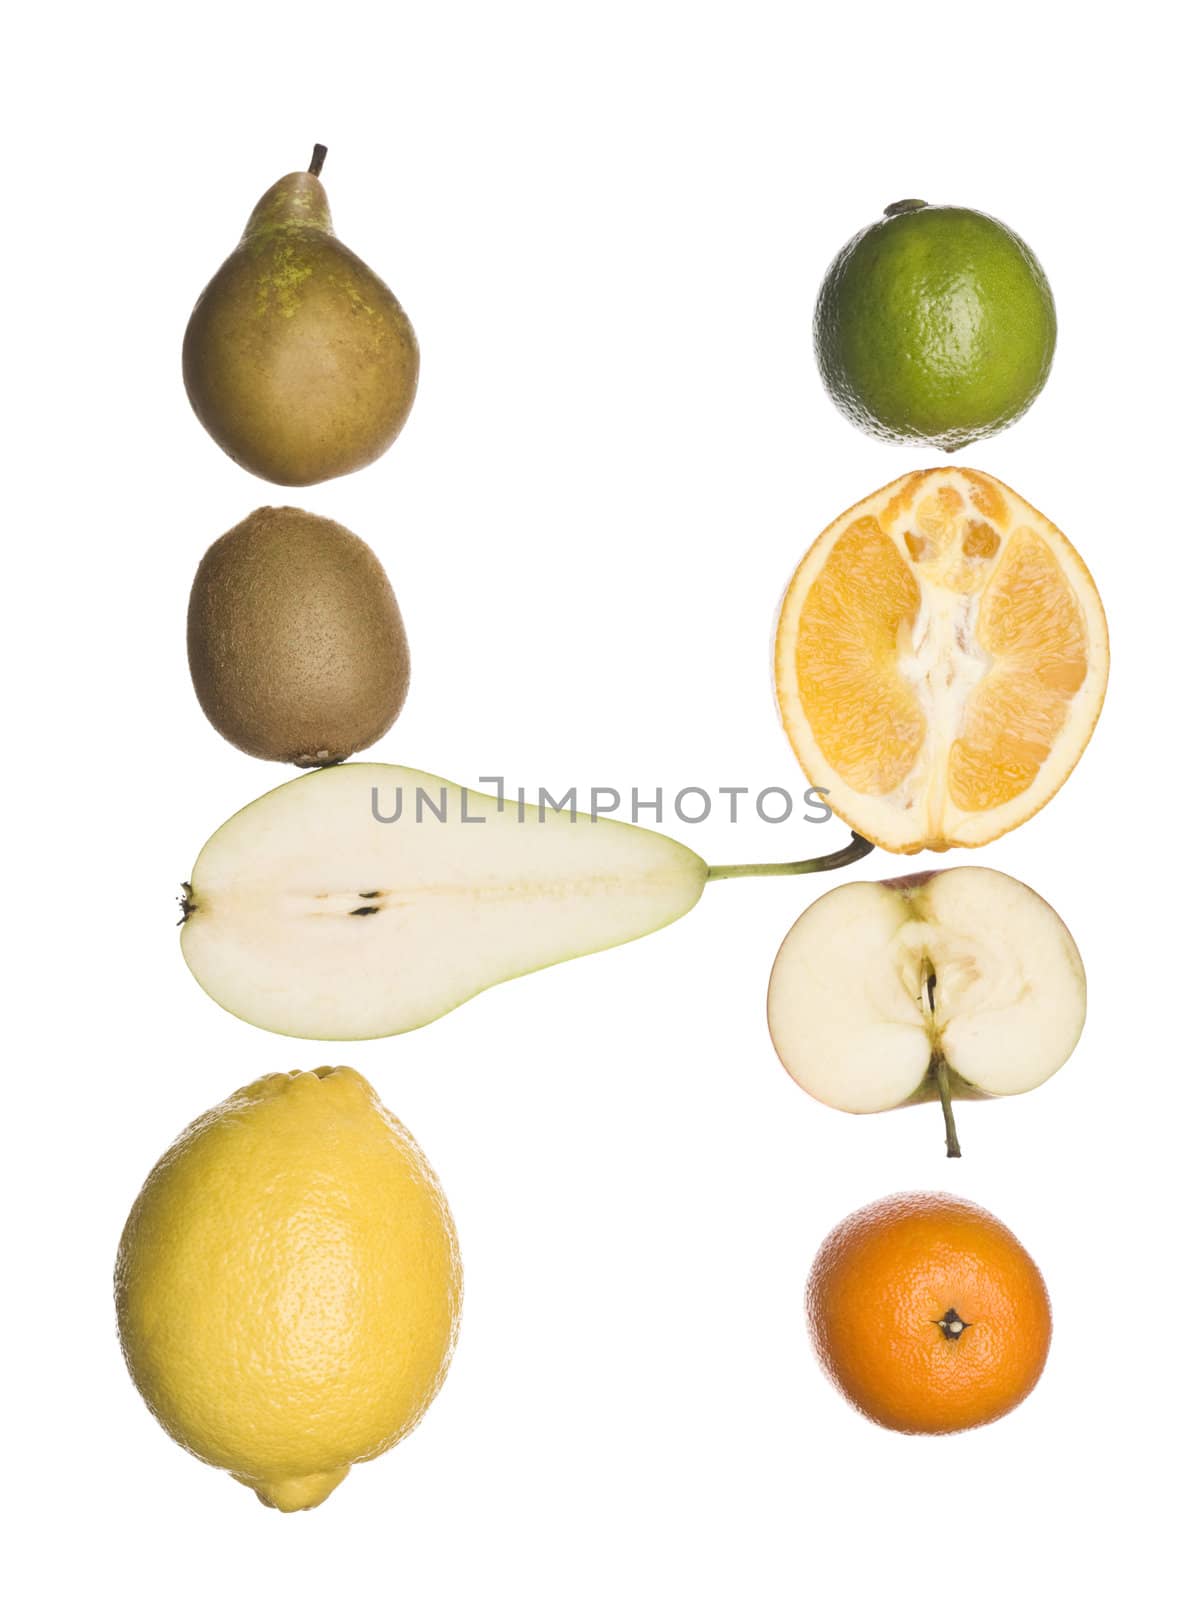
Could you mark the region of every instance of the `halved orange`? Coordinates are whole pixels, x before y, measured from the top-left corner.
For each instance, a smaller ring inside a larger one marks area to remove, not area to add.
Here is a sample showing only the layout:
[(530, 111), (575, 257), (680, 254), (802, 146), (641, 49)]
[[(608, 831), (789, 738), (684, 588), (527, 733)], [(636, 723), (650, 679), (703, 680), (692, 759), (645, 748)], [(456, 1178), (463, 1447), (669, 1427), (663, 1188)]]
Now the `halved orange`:
[(775, 645), (775, 681), (780, 714), (794, 752), (811, 783), (826, 790), (827, 804), (857, 832), (895, 853), (982, 845), (1024, 822), (1053, 796), (1079, 759), (1099, 716), (1109, 670), (1108, 634), (1101, 601), (1089, 572), (1066, 537), (1038, 511), (996, 479), (971, 469), (948, 467), (906, 474), (844, 513), (818, 537), (794, 573), (781, 609)]

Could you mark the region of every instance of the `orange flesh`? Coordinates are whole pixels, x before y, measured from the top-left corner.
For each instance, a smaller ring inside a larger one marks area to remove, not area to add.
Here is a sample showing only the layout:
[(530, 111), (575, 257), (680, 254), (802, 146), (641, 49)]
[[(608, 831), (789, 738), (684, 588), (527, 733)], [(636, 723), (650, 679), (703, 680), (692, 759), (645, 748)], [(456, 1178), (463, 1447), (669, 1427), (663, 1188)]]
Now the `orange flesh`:
[(1084, 682), (1087, 670), (1086, 630), (1081, 609), (1054, 554), (1037, 534), (1023, 527), (1012, 536), (997, 575), (983, 597), (976, 633), (979, 644), (995, 659), (992, 671), (970, 699), (961, 731), (951, 750), (948, 772), (952, 798), (962, 810), (987, 810), (1017, 796), (1029, 787), (1067, 720), (1070, 701)]
[(983, 474), (935, 469), (913, 474), (870, 500), (835, 539), (802, 598), (794, 642), (795, 692), (810, 733), (844, 789), (907, 810), (924, 794), (934, 818), (948, 800), (960, 812), (982, 813), (1004, 806), (1029, 790), (1068, 726), (1073, 699), (1086, 681), (1091, 660), (1084, 606), (1050, 541), (1066, 542), (1045, 520), (1026, 526), (1037, 514)]
[(831, 763), (857, 793), (887, 794), (907, 776), (925, 739), (926, 721), (913, 688), (898, 675), (898, 651), (902, 633), (912, 626), (920, 604), (919, 584), (873, 517), (865, 518), (849, 527), (837, 541), (805, 602), (799, 632), (797, 671), (812, 732)]

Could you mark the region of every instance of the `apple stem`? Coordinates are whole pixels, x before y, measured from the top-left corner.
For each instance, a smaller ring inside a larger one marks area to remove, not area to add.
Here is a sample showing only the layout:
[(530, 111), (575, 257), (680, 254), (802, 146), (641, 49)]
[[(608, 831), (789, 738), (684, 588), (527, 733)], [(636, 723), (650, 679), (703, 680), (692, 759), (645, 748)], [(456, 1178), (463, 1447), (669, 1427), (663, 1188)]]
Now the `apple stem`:
[(312, 158), (308, 170), (309, 174), (314, 176), (319, 177), (328, 152), (326, 146), (318, 143), (314, 146)]
[(933, 1057), (932, 1067), (943, 1112), (946, 1128), (947, 1157), (961, 1157), (961, 1149), (958, 1140), (950, 1089), (948, 1064), (944, 1056), (936, 1050)]
[(875, 848), (871, 842), (853, 831), (851, 843), (832, 854), (807, 860), (781, 863), (753, 863), (726, 865), (708, 866), (708, 880), (770, 876), (801, 875), (838, 869), (861, 859)]

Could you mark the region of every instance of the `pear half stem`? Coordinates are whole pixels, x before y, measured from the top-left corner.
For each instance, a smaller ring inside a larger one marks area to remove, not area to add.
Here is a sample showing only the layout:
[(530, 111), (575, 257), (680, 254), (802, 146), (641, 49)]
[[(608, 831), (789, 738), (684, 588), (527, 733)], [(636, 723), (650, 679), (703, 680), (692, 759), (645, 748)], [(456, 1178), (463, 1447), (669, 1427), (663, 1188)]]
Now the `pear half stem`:
[(853, 831), (851, 843), (836, 852), (825, 856), (802, 861), (779, 863), (754, 863), (727, 865), (715, 865), (708, 867), (708, 880), (770, 876), (801, 875), (832, 870), (849, 865), (870, 853), (875, 848), (871, 842)]
[(946, 1127), (947, 1157), (952, 1158), (961, 1157), (961, 1150), (958, 1139), (951, 1096), (948, 1065), (944, 1056), (936, 1049), (933, 1056), (931, 1068), (937, 1087)]
[(322, 170), (328, 152), (326, 146), (318, 143), (314, 146), (313, 154), (308, 170), (309, 174), (318, 177)]

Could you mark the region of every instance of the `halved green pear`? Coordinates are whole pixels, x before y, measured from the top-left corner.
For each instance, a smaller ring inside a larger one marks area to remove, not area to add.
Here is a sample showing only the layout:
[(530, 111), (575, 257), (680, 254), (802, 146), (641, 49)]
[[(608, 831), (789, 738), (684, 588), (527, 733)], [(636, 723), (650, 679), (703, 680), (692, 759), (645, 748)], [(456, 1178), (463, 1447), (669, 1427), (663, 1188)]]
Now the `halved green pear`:
[(526, 806), (469, 791), (421, 771), (360, 762), (323, 769), (276, 788), (235, 815), (206, 843), (187, 886), (182, 953), (201, 986), (223, 1007), (256, 1026), (291, 1036), (330, 1040), (380, 1037), (422, 1026), (495, 983), (633, 939), (671, 923), (697, 903), (708, 877), (705, 861), (667, 836), (615, 821)]
[(662, 928), (693, 908), (709, 879), (802, 874), (845, 866), (873, 849), (862, 837), (828, 856), (797, 862), (709, 867), (697, 854), (663, 834), (606, 818), (474, 792), (421, 771), (391, 765), (356, 763), (320, 769), (276, 788), (234, 815), (205, 844), (185, 887), (182, 951), (195, 978), (219, 1005), (254, 1025), (288, 1036), (332, 1041), (381, 1037), (423, 1026), (496, 983), (625, 942)]
[(1039, 1086), (1064, 1064), (1078, 1041), (1086, 1013), (1086, 981), (1081, 958), (1068, 929), (1050, 905), (1016, 879), (991, 869), (967, 866), (889, 881), (840, 885), (811, 904), (794, 925), (778, 952), (769, 987), (768, 1020), (775, 1048), (786, 1070), (808, 1093), (829, 1106), (856, 1113), (878, 1112), (938, 1096), (948, 1120), (948, 1154), (958, 1154), (950, 1101), (1019, 1094)]

